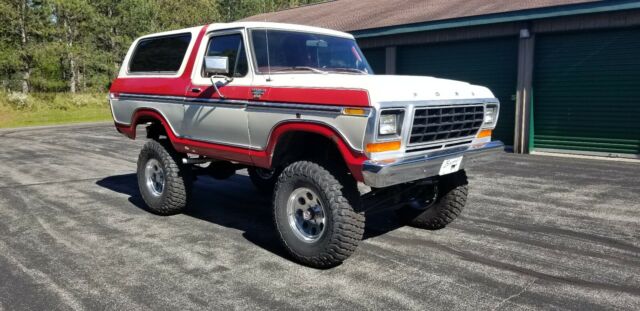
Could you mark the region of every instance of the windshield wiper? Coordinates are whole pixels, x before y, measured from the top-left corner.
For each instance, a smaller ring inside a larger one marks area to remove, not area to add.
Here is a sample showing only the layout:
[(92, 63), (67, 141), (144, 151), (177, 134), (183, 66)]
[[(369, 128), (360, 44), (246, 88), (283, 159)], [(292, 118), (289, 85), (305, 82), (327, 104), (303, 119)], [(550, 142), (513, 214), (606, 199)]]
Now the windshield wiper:
[(285, 71), (302, 70), (306, 70), (311, 71), (316, 73), (327, 74), (328, 72), (313, 67), (303, 66), (294, 66), (292, 67), (280, 69), (277, 71)]
[(360, 69), (354, 68), (350, 68), (345, 67), (341, 68), (331, 68), (331, 70), (341, 71), (354, 72), (363, 74), (367, 74), (369, 73), (365, 71)]

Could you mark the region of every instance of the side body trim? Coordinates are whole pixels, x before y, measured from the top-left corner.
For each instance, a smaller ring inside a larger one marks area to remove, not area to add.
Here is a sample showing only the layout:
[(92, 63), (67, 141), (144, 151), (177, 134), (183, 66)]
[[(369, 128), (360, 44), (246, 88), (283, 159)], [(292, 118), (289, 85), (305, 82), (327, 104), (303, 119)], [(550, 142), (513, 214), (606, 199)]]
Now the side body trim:
[[(362, 153), (366, 120), (372, 115), (373, 108), (363, 108), (365, 114), (361, 116), (351, 116), (343, 114), (344, 106), (332, 106), (254, 101), (201, 98), (197, 99), (173, 96), (120, 93), (118, 99), (112, 99), (111, 104), (113, 108), (119, 107), (114, 114), (115, 123), (126, 125), (131, 125), (137, 112), (144, 109), (156, 111), (161, 114), (176, 136), (201, 141), (245, 148), (257, 150), (265, 150), (269, 138), (276, 127), (283, 123), (295, 122), (300, 123), (314, 123), (323, 125), (338, 133), (351, 149)], [(250, 130), (252, 135), (250, 141), (245, 142), (230, 140), (219, 140), (214, 131), (210, 136), (192, 136), (184, 131), (184, 124), (179, 120), (185, 110), (181, 108), (186, 101), (191, 105), (199, 105), (245, 110), (249, 113)]]
[(309, 110), (329, 112), (341, 113), (344, 106), (349, 106), (348, 104), (331, 106), (319, 104), (304, 104), (280, 102), (254, 101), (228, 99), (206, 98), (188, 97), (142, 94), (120, 93), (119, 98), (123, 100), (128, 99), (132, 100), (145, 101), (160, 102), (172, 104), (184, 104), (182, 103), (197, 104), (224, 105), (233, 105), (234, 107), (238, 107), (238, 105), (245, 105), (242, 107), (270, 108), (290, 109), (301, 110)]

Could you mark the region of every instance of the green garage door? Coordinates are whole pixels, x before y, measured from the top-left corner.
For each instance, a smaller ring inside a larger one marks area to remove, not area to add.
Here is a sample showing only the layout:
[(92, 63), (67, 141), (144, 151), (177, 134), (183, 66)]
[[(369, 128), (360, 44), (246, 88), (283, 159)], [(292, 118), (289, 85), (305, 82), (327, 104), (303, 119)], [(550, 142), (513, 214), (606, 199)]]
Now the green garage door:
[(536, 55), (534, 69), (534, 136), (533, 140), (534, 148), (569, 150), (616, 154), (640, 154), (640, 60), (640, 29), (626, 29), (592, 32), (544, 35), (539, 35), (536, 40)]
[(364, 54), (367, 61), (372, 68), (375, 74), (385, 74), (385, 70), (386, 58), (385, 48), (377, 48), (373, 49), (367, 49), (363, 50), (363, 54)]
[(512, 145), (514, 140), (515, 98), (517, 78), (517, 68), (518, 46), (517, 38), (510, 37), (496, 39), (409, 46), (399, 46), (397, 52), (397, 74), (412, 75), (424, 75), (465, 81), (490, 88), (501, 103), (499, 122), (493, 134), (493, 138), (503, 141), (507, 145)]

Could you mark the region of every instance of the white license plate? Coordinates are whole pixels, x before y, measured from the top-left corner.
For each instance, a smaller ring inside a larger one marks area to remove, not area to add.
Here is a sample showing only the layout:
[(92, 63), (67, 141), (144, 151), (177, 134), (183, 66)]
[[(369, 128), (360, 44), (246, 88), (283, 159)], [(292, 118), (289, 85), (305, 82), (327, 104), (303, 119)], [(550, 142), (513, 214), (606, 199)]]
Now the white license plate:
[(445, 175), (453, 173), (458, 171), (460, 168), (462, 162), (463, 156), (458, 157), (444, 160), (441, 166), (439, 173), (440, 176)]

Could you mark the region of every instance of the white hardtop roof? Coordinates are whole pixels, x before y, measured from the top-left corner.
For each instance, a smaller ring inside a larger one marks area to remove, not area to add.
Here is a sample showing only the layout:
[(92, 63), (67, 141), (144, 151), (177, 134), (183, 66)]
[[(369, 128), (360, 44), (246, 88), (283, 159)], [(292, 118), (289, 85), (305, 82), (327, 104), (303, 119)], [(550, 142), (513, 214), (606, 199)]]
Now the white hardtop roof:
[(197, 27), (193, 27), (174, 30), (166, 31), (164, 32), (152, 33), (141, 36), (136, 39), (137, 40), (156, 37), (165, 36), (184, 33), (189, 33), (187, 32), (194, 34), (198, 32), (202, 27), (203, 26), (199, 26)]
[[(217, 23), (209, 24), (207, 31), (211, 31), (242, 28), (261, 28), (307, 32), (342, 37), (351, 39), (355, 38), (351, 34), (347, 33), (324, 28), (284, 23), (260, 22), (235, 22), (231, 23)], [(200, 31), (203, 26), (196, 26), (198, 27), (193, 27), (149, 34), (139, 37), (137, 40), (148, 38), (189, 32), (195, 34)]]
[(351, 34), (334, 30), (324, 28), (309, 26), (294, 24), (281, 23), (265, 22), (233, 22), (231, 23), (214, 23), (209, 25), (208, 30), (220, 30), (232, 28), (263, 28), (283, 30), (289, 30), (316, 33), (335, 36), (349, 38), (353, 39), (354, 38)]

